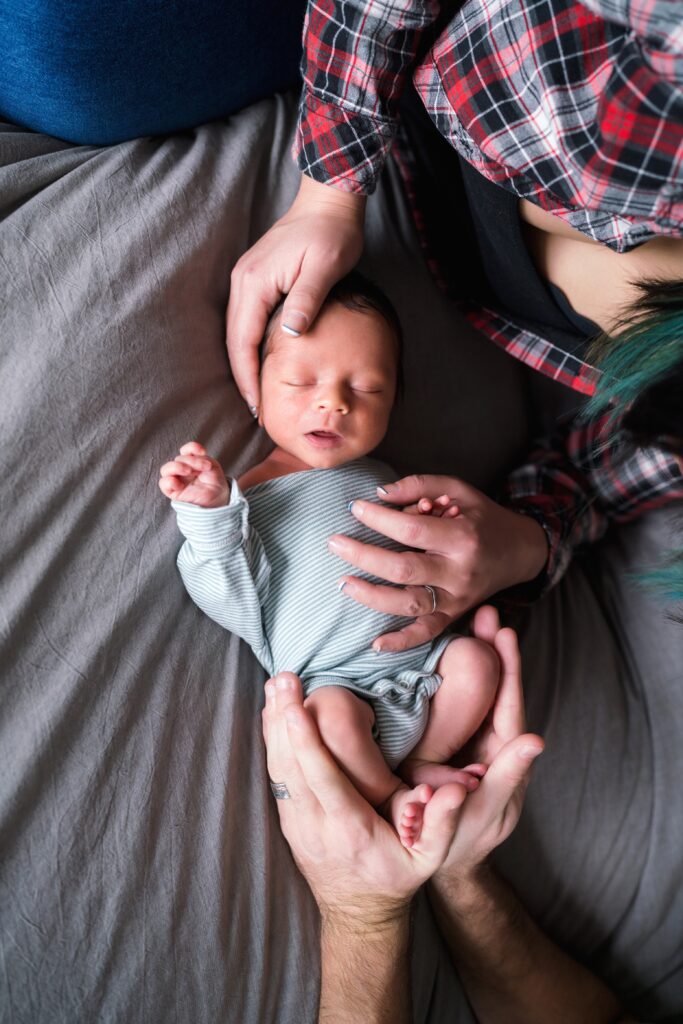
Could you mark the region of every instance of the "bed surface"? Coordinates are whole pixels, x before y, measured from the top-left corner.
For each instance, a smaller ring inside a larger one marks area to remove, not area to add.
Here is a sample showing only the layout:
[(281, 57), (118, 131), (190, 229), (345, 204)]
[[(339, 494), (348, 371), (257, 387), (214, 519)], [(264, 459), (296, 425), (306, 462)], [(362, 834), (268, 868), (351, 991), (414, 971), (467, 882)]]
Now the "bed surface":
[[(0, 335), (3, 525), (0, 544), (1, 750), (0, 1022), (302, 1024), (315, 1021), (319, 976), (316, 911), (282, 838), (267, 783), (260, 727), (263, 674), (247, 648), (202, 615), (187, 599), (174, 565), (181, 538), (156, 482), (159, 467), (185, 439), (198, 438), (237, 476), (268, 450), (230, 379), (223, 338), (230, 269), (241, 253), (288, 207), (298, 184), (288, 153), (296, 110), (293, 97), (275, 97), (228, 120), (169, 138), (144, 139), (107, 148), (79, 147), (0, 125)], [(549, 747), (537, 768), (521, 826), (496, 860), (552, 935), (603, 973), (648, 1021), (683, 1011), (683, 818), (680, 792), (683, 709), (681, 632), (624, 575), (665, 545), (671, 516), (662, 513), (615, 533), (547, 599), (520, 618), (531, 726), (544, 732)], [(392, 167), (370, 205), (365, 268), (394, 299), (405, 327), (407, 394), (380, 454), (399, 471), (447, 471), (487, 488), (524, 453), (532, 425), (526, 372), (467, 327), (429, 279)], [(423, 900), (417, 911), (414, 994), (417, 1022), (458, 1024), (473, 1020)]]

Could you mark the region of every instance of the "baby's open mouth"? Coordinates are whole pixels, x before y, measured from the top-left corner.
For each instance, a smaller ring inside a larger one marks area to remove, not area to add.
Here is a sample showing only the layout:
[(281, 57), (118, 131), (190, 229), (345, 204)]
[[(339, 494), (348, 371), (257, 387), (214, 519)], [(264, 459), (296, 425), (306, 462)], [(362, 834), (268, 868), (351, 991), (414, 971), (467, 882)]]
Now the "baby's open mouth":
[(331, 431), (320, 430), (308, 432), (305, 436), (312, 445), (319, 448), (325, 448), (334, 447), (342, 443), (343, 439), (341, 435)]

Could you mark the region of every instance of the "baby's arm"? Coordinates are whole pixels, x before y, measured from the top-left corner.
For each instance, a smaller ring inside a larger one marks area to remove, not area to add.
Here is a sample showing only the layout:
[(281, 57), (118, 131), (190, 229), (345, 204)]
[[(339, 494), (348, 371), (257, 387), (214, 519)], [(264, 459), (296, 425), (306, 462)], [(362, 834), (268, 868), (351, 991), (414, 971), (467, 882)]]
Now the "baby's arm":
[(159, 487), (171, 499), (179, 528), (186, 540), (178, 555), (178, 565), (185, 587), (195, 603), (213, 620), (245, 640), (268, 671), (273, 671), (270, 649), (263, 630), (262, 605), (269, 593), (270, 567), (259, 536), (249, 523), (247, 502), (234, 480), (230, 487), (219, 464), (208, 456), (201, 445), (192, 442), (182, 447), (176, 459), (162, 467)]

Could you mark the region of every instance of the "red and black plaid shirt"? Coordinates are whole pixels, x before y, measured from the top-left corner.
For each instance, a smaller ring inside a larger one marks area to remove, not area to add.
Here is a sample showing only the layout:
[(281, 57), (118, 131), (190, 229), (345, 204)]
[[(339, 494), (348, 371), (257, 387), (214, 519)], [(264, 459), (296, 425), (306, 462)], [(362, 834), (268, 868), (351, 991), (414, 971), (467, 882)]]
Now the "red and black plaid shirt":
[[(670, 0), (466, 0), (424, 56), (416, 60), (421, 40), (441, 11), (435, 0), (309, 0), (304, 36), (304, 86), (295, 154), (302, 172), (321, 182), (360, 193), (372, 193), (397, 128), (397, 108), (408, 74), (440, 133), (484, 176), (566, 221), (570, 226), (622, 253), (658, 235), (683, 236), (683, 3)], [(573, 424), (551, 442), (544, 442), (505, 483), (504, 503), (538, 519), (550, 540), (550, 557), (544, 584), (559, 580), (576, 546), (602, 536), (610, 520), (625, 521), (648, 509), (683, 497), (683, 474), (673, 457), (660, 451), (605, 443), (607, 417), (597, 417), (580, 426)], [(465, 311), (476, 327), (517, 359), (588, 396), (592, 393), (596, 374), (590, 365), (490, 310), (472, 307)], [(396, 153), (411, 196), (409, 155)]]

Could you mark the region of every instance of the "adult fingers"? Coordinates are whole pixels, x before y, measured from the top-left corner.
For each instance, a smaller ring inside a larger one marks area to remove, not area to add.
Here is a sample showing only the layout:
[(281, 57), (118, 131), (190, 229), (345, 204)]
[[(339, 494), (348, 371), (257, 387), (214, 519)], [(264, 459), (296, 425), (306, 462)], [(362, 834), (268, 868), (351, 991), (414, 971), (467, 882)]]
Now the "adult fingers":
[[(432, 613), (435, 598), (437, 607), (441, 606), (444, 610), (449, 597), (447, 593), (436, 588), (428, 590), (426, 586), (392, 587), (375, 584), (356, 576), (342, 576), (339, 585), (342, 593), (367, 607), (387, 614), (414, 618)], [(430, 591), (434, 590), (434, 599)]]
[(525, 727), (525, 715), (521, 671), (521, 660), (517, 636), (514, 630), (509, 628), (499, 629), (494, 639), (494, 645), (501, 662), (501, 679), (492, 714), (492, 723), (496, 732), (504, 742), (511, 740), (522, 733)]
[[(287, 762), (296, 763), (288, 741), (286, 721), (284, 714), (283, 701), (277, 699), (276, 677), (268, 680), (265, 685), (265, 701), (262, 718), (264, 741), (266, 745), (267, 764), (269, 776), (275, 781), (280, 781), (280, 775), (285, 769)], [(297, 694), (293, 687), (291, 702), (297, 701)], [(303, 698), (299, 695), (298, 700)]]
[(369, 807), (337, 764), (323, 743), (312, 716), (299, 704), (289, 704), (285, 713), (289, 743), (308, 791), (315, 797), (325, 813), (341, 822), (360, 805), (365, 810)]
[(473, 866), (482, 863), (491, 852), (510, 835), (518, 821), (534, 759), (543, 750), (543, 743), (539, 736), (525, 735), (517, 738), (500, 749), (477, 789), (468, 796), (461, 813), (454, 839), (444, 870), (445, 875), (455, 872), (460, 873), (467, 864)]
[(494, 645), (495, 638), (500, 629), (500, 619), (499, 614), (496, 608), (490, 605), (484, 605), (476, 610), (472, 623), (472, 632), (473, 636), (490, 644)]
[(422, 616), (398, 631), (389, 632), (378, 637), (372, 644), (373, 650), (395, 653), (415, 647), (427, 642), (440, 634), (452, 620), (449, 616), (439, 613), (432, 615)]
[[(501, 834), (496, 839), (494, 846), (501, 842), (516, 824), (516, 815), (512, 821), (506, 813), (508, 807), (513, 807), (515, 814), (519, 813), (524, 793), (529, 781), (534, 760), (543, 752), (544, 746), (543, 740), (535, 734), (525, 734), (517, 737), (502, 747), (489, 767), (477, 790), (471, 794), (469, 801), (473, 811), (479, 814), (484, 822), (500, 821)], [(505, 834), (501, 833), (505, 825)]]
[(299, 680), (292, 673), (282, 673), (266, 683), (266, 702), (263, 718), (264, 740), (266, 744), (268, 773), (271, 781), (286, 786), (291, 799), (277, 800), (280, 816), (287, 816), (291, 811), (292, 803), (298, 807), (315, 804), (315, 800), (307, 786), (290, 743), (286, 715), (289, 707), (302, 709), (303, 697)]
[(256, 262), (249, 262), (248, 252), (236, 265), (232, 272), (230, 297), (227, 312), (227, 345), (231, 368), (237, 387), (252, 411), (256, 410), (260, 404), (259, 365), (259, 347), (270, 313), (280, 300), (282, 291), (270, 281), (267, 274), (262, 274)]
[(297, 336), (310, 327), (331, 285), (354, 266), (362, 252), (365, 197), (330, 188), (303, 175), (297, 197), (289, 211), (238, 261), (231, 275), (231, 289), (227, 315), (227, 346), (236, 383), (251, 407), (259, 405), (258, 347), (270, 314), (282, 296), (286, 296), (281, 323)]
[(364, 543), (343, 535), (334, 535), (328, 539), (329, 550), (338, 557), (363, 571), (387, 581), (404, 585), (419, 586), (430, 585), (441, 588), (448, 579), (442, 560), (439, 556), (414, 552), (396, 552)]
[(356, 500), (349, 506), (352, 515), (371, 529), (392, 539), (405, 546), (435, 553), (452, 553), (455, 538), (461, 528), (462, 516), (455, 520), (438, 517), (409, 515), (400, 510), (388, 508), (370, 501)]
[(280, 323), (283, 330), (290, 335), (298, 336), (306, 332), (312, 325), (330, 289), (343, 275), (347, 268), (344, 262), (323, 260), (313, 245), (305, 253), (300, 270), (291, 287), (284, 303)]
[[(258, 408), (260, 400), (259, 374), (260, 368), (258, 349), (271, 313), (286, 291), (286, 296), (279, 322), (284, 332), (298, 337), (311, 327), (330, 289), (353, 264), (346, 265), (348, 261), (327, 260), (313, 245), (304, 251), (302, 260), (289, 267), (280, 287), (268, 281), (268, 272), (253, 273), (250, 264), (239, 262), (233, 272), (231, 294), (227, 317), (227, 343), (231, 366), (236, 384), (250, 407)], [(278, 258), (293, 258), (287, 253)]]
[(402, 505), (415, 503), (424, 497), (435, 500), (442, 495), (448, 495), (453, 503), (466, 505), (469, 500), (475, 499), (481, 496), (481, 492), (458, 478), (440, 475), (424, 474), (414, 474), (390, 483), (385, 483), (378, 490), (378, 496), (384, 501)]

